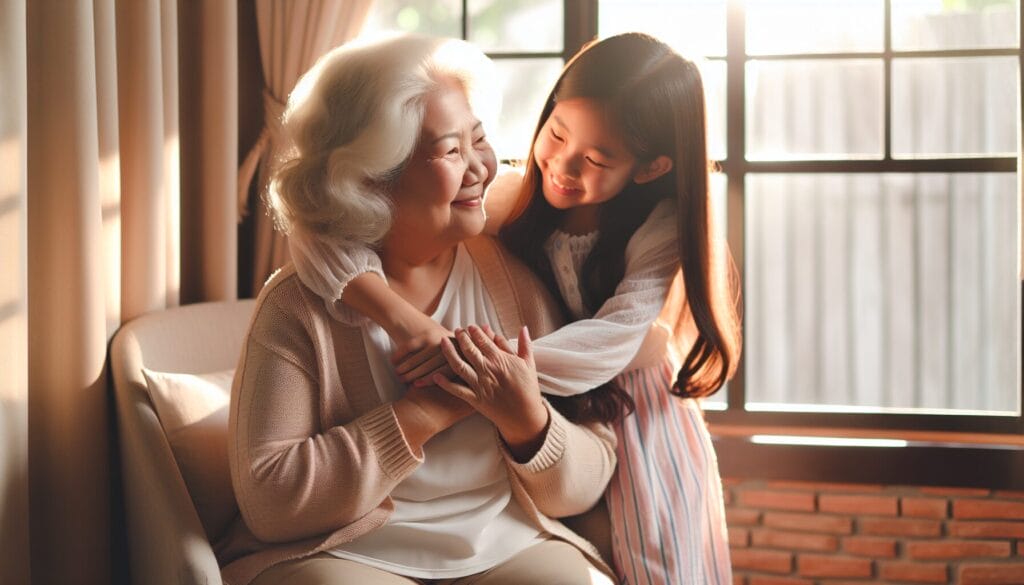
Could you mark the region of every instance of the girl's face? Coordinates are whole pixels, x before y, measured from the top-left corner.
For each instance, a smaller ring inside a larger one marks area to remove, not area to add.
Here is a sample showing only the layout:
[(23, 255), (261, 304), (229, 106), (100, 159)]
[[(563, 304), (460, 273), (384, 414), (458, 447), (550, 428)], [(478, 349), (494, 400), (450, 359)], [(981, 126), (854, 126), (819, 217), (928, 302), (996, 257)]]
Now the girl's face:
[(391, 232), (405, 238), (417, 238), (421, 241), (457, 242), (480, 233), (484, 226), (482, 199), (484, 189), (495, 175), (496, 159), (479, 120), (473, 115), (463, 89), (454, 81), (447, 81), (427, 97), (419, 142), (393, 190), (396, 212)]
[(572, 98), (557, 102), (551, 114), (541, 129), (533, 148), (534, 159), (543, 177), (542, 186), (545, 199), (556, 209), (568, 209), (577, 207), (598, 205), (615, 197), (630, 181), (645, 182), (656, 177), (647, 178), (645, 171), (649, 165), (641, 164), (628, 149), (600, 103), (586, 98)]

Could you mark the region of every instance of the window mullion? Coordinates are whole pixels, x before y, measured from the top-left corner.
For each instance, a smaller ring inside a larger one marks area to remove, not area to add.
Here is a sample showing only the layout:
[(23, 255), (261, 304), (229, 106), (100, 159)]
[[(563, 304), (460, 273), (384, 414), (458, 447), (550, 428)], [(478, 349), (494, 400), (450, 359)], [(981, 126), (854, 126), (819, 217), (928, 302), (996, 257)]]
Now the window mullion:
[[(741, 288), (746, 289), (745, 266), (745, 212), (744, 208), (746, 164), (745, 155), (745, 73), (746, 60), (745, 39), (745, 0), (727, 0), (727, 16), (726, 31), (727, 51), (726, 55), (727, 71), (727, 110), (726, 114), (727, 144), (726, 158), (721, 165), (727, 179), (727, 198), (728, 242), (733, 254)], [(728, 386), (727, 404), (730, 411), (742, 411), (745, 407), (745, 359), (742, 352), (735, 376)], [(740, 302), (745, 302), (746, 296), (745, 291)]]

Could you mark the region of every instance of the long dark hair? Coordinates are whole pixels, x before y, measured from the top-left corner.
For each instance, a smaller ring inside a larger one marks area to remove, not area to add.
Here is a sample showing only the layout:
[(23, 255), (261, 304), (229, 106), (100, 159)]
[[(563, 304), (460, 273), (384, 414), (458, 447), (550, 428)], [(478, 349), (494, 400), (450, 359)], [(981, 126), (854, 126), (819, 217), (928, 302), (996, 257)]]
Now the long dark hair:
[[(665, 154), (673, 160), (671, 171), (643, 185), (630, 181), (624, 190), (600, 206), (597, 243), (581, 268), (581, 296), (588, 311), (596, 312), (624, 278), (626, 244), (660, 200), (675, 199), (678, 218), (679, 252), (685, 298), (675, 309), (670, 324), (679, 335), (688, 324), (696, 331), (671, 391), (687, 398), (713, 395), (735, 372), (741, 344), (737, 303), (725, 271), (717, 267), (728, 263), (715, 260), (711, 219), (704, 91), (698, 67), (657, 39), (640, 33), (625, 33), (590, 44), (569, 61), (548, 98), (534, 134), (534, 143), (558, 101), (582, 97), (600, 102), (620, 131), (629, 150), (642, 164)], [(541, 175), (531, 150), (521, 191), (510, 216), (513, 220), (500, 231), (502, 242), (537, 272), (552, 291), (559, 291), (544, 247), (553, 231), (561, 225), (565, 212), (552, 207), (543, 196)], [(608, 420), (633, 406), (628, 396), (612, 383), (582, 395), (591, 395), (583, 406), (576, 405), (581, 417)]]

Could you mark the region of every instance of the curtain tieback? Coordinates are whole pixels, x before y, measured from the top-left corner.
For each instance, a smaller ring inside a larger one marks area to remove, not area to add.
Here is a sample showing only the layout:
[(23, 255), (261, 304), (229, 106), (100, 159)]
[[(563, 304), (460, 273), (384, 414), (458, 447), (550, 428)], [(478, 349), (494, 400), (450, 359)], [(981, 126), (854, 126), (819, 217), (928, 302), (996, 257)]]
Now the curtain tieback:
[(263, 92), (265, 120), (263, 127), (256, 141), (249, 151), (239, 168), (238, 175), (238, 222), (247, 215), (247, 204), (250, 185), (257, 176), (259, 170), (258, 194), (266, 188), (264, 180), (267, 176), (269, 157), (278, 150), (281, 131), (281, 121), (286, 105), (265, 88)]

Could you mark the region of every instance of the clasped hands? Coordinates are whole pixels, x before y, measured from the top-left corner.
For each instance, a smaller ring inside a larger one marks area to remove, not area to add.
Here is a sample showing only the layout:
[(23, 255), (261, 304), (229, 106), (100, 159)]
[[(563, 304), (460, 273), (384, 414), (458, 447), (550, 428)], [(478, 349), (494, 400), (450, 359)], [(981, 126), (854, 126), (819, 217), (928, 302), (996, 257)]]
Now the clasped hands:
[[(396, 370), (403, 381), (412, 383), (413, 392), (440, 392), (428, 387), (435, 386), (448, 395), (435, 397), (459, 411), (459, 418), (472, 413), (466, 406), (488, 418), (496, 427), (513, 456), (520, 461), (528, 460), (542, 445), (548, 422), (548, 412), (540, 393), (529, 333), (525, 326), (520, 330), (517, 347), (489, 327), (472, 325), (465, 329), (458, 329), (450, 336), (440, 334), (440, 344), (423, 348), (412, 354), (397, 359)], [(458, 402), (451, 402), (453, 396)]]

